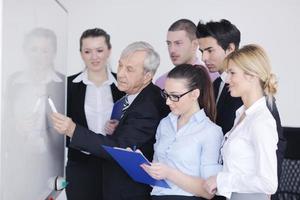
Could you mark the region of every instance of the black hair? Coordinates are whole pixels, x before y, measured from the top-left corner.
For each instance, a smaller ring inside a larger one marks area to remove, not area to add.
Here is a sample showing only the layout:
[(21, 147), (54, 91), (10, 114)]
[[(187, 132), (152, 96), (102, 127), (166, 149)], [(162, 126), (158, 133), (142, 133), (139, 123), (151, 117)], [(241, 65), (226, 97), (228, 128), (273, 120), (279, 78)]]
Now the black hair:
[(196, 36), (199, 39), (207, 37), (212, 37), (217, 40), (217, 42), (224, 50), (225, 52), (228, 48), (230, 43), (232, 43), (235, 45), (235, 49), (239, 48), (241, 34), (237, 27), (234, 25), (229, 21), (225, 19), (223, 19), (218, 22), (212, 21), (211, 21), (207, 23), (206, 24), (201, 21), (200, 20), (197, 26)]

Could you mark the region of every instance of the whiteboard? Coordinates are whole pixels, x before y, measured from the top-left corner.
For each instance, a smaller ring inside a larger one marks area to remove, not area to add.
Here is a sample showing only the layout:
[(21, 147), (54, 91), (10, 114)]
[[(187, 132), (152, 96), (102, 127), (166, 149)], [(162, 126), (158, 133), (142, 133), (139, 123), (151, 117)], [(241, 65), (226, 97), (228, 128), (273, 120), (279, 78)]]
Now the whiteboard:
[(44, 199), (54, 190), (54, 180), (56, 176), (64, 176), (64, 137), (54, 132), (50, 119), (51, 109), (47, 101), (50, 96), (59, 112), (65, 113), (65, 83), (67, 44), (67, 12), (56, 0), (28, 0), (24, 1), (14, 0), (3, 0), (2, 41), (1, 93), (1, 194), (0, 199), (7, 200), (25, 199), (36, 200)]

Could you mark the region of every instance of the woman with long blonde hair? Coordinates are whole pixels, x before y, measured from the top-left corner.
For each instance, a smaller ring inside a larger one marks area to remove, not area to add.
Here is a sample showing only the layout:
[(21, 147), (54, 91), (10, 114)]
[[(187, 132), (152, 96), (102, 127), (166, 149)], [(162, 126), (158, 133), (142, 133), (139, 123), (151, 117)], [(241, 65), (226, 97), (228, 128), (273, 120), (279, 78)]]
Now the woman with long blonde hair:
[(259, 45), (247, 45), (230, 54), (224, 61), (224, 66), (228, 73), (229, 90), (232, 97), (241, 97), (243, 104), (236, 112), (236, 118), (233, 127), (225, 136), (221, 150), (221, 160), (223, 163), (223, 169), (215, 176), (210, 177), (206, 182), (206, 188), (209, 192), (224, 196), (228, 199), (235, 200), (264, 200), (269, 199), (269, 195), (275, 193), (278, 185), (277, 174), (277, 164), (276, 153), (278, 138), (275, 121), (266, 104), (272, 104), (273, 95), (277, 92), (277, 81), (275, 76), (271, 71), (269, 60), (264, 50)]

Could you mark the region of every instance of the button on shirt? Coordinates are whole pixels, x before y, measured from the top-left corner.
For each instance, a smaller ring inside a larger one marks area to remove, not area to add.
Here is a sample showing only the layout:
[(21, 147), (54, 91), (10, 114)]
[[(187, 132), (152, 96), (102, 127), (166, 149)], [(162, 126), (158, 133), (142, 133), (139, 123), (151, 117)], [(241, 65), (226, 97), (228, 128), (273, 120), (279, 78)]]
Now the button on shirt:
[(117, 82), (109, 70), (107, 70), (108, 78), (101, 86), (97, 86), (92, 82), (88, 78), (88, 74), (86, 70), (75, 78), (72, 82), (78, 82), (82, 81), (86, 86), (86, 90), (84, 108), (88, 126), (89, 129), (96, 133), (105, 135), (104, 127), (106, 122), (110, 119), (111, 114), (113, 106), (113, 100), (110, 85)]
[[(271, 194), (275, 192), (277, 188), (277, 163), (276, 152), (278, 139), (276, 127), (276, 123), (273, 117), (267, 107), (265, 98), (263, 97), (255, 102), (253, 105), (246, 110), (244, 106), (240, 107), (236, 112), (236, 117), (234, 125), (234, 128), (225, 135), (225, 141), (221, 151), (224, 163), (222, 172), (219, 172), (217, 176), (217, 184), (218, 194), (230, 198), (232, 192), (243, 193), (258, 193)], [(236, 124), (244, 113), (245, 117), (237, 126)]]
[[(154, 152), (155, 150), (153, 161), (163, 163), (171, 167), (175, 168), (184, 173), (193, 176), (206, 178), (212, 175), (216, 175), (221, 168), (222, 167), (218, 163), (219, 154), (222, 140), (223, 140), (223, 134), (220, 127), (213, 123), (205, 114), (203, 109), (193, 115), (188, 122), (188, 123), (178, 130), (177, 129), (177, 124), (178, 116), (171, 113), (160, 122), (156, 135), (156, 142), (154, 145)], [(154, 186), (151, 195), (176, 195), (193, 196), (193, 194), (186, 192), (171, 182), (167, 180), (168, 184), (172, 187), (170, 189)]]

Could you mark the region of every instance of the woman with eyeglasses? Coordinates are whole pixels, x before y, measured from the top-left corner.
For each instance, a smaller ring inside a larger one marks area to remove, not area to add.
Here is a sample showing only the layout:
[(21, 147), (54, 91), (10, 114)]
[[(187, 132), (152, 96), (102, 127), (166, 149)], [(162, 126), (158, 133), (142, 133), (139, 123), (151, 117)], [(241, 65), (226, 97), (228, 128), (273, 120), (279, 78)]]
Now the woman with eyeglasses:
[(153, 200), (197, 200), (205, 198), (212, 198), (213, 195), (205, 191), (202, 186), (204, 179), (215, 174), (221, 169), (221, 165), (218, 164), (219, 152), (223, 136), (221, 129), (214, 123), (216, 112), (212, 86), (209, 76), (206, 70), (203, 66), (195, 66), (187, 64), (182, 64), (174, 68), (168, 73), (165, 88), (162, 92), (162, 96), (166, 99), (166, 104), (171, 108), (171, 113), (160, 122), (156, 135), (156, 142), (154, 145), (154, 157), (151, 166), (144, 164), (141, 167), (152, 177), (158, 180), (165, 179), (172, 189), (170, 189), (154, 186), (151, 194)]
[(272, 99), (277, 90), (277, 83), (275, 75), (271, 73), (271, 67), (267, 56), (264, 50), (260, 47), (256, 45), (247, 45), (230, 54), (224, 61), (224, 66), (228, 73), (229, 90), (232, 97), (241, 97), (243, 104), (236, 112), (236, 118), (232, 129), (226, 133), (224, 143), (221, 152), (222, 159), (224, 164), (222, 171), (215, 176), (210, 177), (206, 182), (205, 187), (208, 191), (213, 193), (217, 191), (219, 195), (224, 196), (231, 200), (270, 200), (270, 194), (275, 193), (277, 188), (277, 164), (276, 153), (278, 138), (275, 120), (268, 108), (268, 103), (272, 108)]

